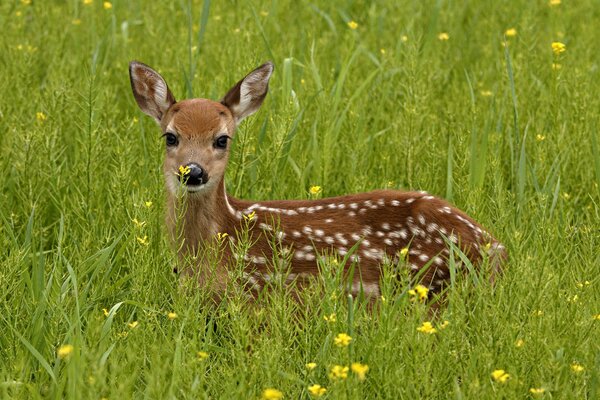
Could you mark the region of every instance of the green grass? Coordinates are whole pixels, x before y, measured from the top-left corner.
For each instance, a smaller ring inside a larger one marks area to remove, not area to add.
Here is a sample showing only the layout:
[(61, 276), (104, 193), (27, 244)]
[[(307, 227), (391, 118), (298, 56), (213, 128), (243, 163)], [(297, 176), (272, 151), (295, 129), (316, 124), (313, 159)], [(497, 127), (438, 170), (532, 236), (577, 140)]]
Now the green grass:
[[(546, 0), (499, 2), (402, 1), (252, 2), (182, 0), (170, 2), (115, 1), (107, 11), (100, 1), (35, 1), (29, 6), (13, 0), (0, 3), (0, 93), (0, 394), (0, 398), (191, 398), (256, 399), (267, 387), (281, 390), (287, 399), (309, 399), (307, 386), (316, 382), (328, 388), (325, 399), (404, 398), (528, 398), (530, 388), (545, 388), (544, 398), (597, 399), (600, 391), (600, 321), (592, 318), (600, 313), (600, 122), (600, 59), (597, 47), (600, 10), (595, 1), (567, 2), (551, 8)], [(127, 64), (135, 58), (160, 70), (178, 99), (195, 96), (217, 99), (247, 72), (271, 58), (277, 66), (262, 110), (240, 126), (227, 176), (229, 192), (250, 199), (307, 198), (310, 185), (321, 185), (325, 197), (386, 187), (423, 190), (446, 197), (490, 229), (508, 248), (511, 260), (495, 286), (460, 277), (448, 294), (448, 304), (433, 325), (449, 320), (449, 326), (430, 336), (415, 329), (430, 318), (425, 306), (409, 302), (405, 288), (384, 278), (386, 302), (370, 313), (362, 301), (349, 301), (332, 277), (305, 293), (302, 305), (293, 302), (277, 284), (255, 308), (245, 306), (239, 290), (218, 307), (209, 305), (202, 290), (182, 290), (171, 270), (176, 260), (163, 226), (164, 200), (161, 166), (164, 148), (154, 121), (140, 113), (130, 91)], [(363, 383), (353, 375), (336, 383), (328, 378), (330, 367), (358, 361), (371, 367)], [(354, 337), (349, 348), (336, 348), (332, 339), (343, 331)], [(503, 368), (511, 377), (505, 384), (493, 381), (489, 374)], [(60, 360), (56, 350), (65, 343), (75, 347), (69, 357)], [(552, 53), (551, 42), (564, 41), (568, 49), (558, 57)], [(519, 33), (502, 46), (508, 27)], [(585, 367), (579, 374), (571, 370), (574, 361)], [(437, 39), (441, 31), (450, 34), (447, 42)], [(208, 359), (198, 360), (197, 351), (208, 352)], [(359, 24), (355, 31), (347, 26), (351, 19)], [(335, 312), (336, 323), (323, 320)], [(319, 364), (311, 373), (304, 364)]]

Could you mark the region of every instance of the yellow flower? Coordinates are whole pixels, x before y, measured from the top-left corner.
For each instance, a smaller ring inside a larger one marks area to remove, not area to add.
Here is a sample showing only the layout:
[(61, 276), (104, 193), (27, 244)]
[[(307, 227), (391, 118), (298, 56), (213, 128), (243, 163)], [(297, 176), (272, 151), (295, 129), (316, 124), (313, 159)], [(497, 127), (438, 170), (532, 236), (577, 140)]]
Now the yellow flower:
[(40, 122), (46, 121), (47, 117), (43, 112), (36, 112), (36, 119)]
[(351, 364), (351, 369), (357, 376), (360, 381), (364, 381), (366, 377), (366, 373), (370, 370), (369, 369), (368, 365), (355, 362)]
[(350, 29), (355, 30), (358, 28), (358, 24), (354, 21), (352, 20), (351, 22), (350, 20), (347, 24)]
[(386, 54), (386, 50), (384, 48), (380, 48), (380, 52), (382, 55)]
[(545, 389), (543, 388), (530, 388), (529, 392), (535, 396), (541, 395), (545, 393)]
[(91, 5), (93, 2), (93, 0), (83, 0), (83, 4), (86, 5)]
[(503, 383), (505, 383), (510, 377), (510, 375), (500, 368), (499, 370), (494, 370), (491, 374), (492, 379), (496, 382)]
[(408, 40), (408, 36), (406, 35), (402, 35), (400, 39), (401, 39), (402, 42), (407, 42)]
[(145, 221), (141, 221), (141, 222), (135, 218), (131, 220), (137, 228), (142, 228), (146, 223)]
[(269, 15), (269, 12), (262, 10), (261, 9), (260, 14), (261, 16), (265, 17)]
[(323, 317), (325, 321), (331, 323), (335, 323), (337, 320), (336, 314), (335, 313), (331, 313), (329, 316), (325, 316)]
[(551, 46), (554, 53), (557, 56), (566, 51), (566, 46), (564, 43), (560, 42), (553, 42)]
[(313, 396), (316, 397), (320, 397), (324, 395), (326, 393), (327, 389), (318, 384), (314, 384), (308, 387), (308, 389), (309, 393)]
[(546, 138), (545, 136), (541, 134), (537, 134), (536, 137), (536, 141), (541, 142), (545, 140)]
[(423, 324), (419, 327), (417, 329), (418, 332), (429, 334), (435, 334), (437, 331), (437, 329), (433, 328), (431, 322), (423, 322)]
[(449, 34), (445, 32), (442, 32), (437, 35), (438, 39), (442, 41), (446, 41), (449, 40)]
[(103, 6), (105, 10), (108, 10), (112, 8), (112, 3), (111, 3), (107, 1), (105, 1), (104, 3), (103, 1)]
[(187, 166), (180, 165), (178, 168), (179, 173), (178, 174), (179, 176), (184, 177), (189, 174), (190, 170), (190, 168), (191, 167)]
[(560, 70), (562, 67), (562, 65), (558, 63), (552, 63), (552, 69), (555, 70)]
[(350, 336), (345, 333), (339, 333), (334, 339), (334, 344), (339, 347), (345, 347), (349, 345), (352, 340)]
[(550, 0), (549, 3), (550, 6), (557, 6), (561, 4), (561, 0)]
[(412, 296), (418, 296), (419, 301), (425, 301), (427, 298), (429, 289), (425, 286), (418, 284), (413, 290), (409, 290), (409, 294)]
[(317, 364), (313, 362), (312, 362), (305, 364), (305, 367), (310, 371), (314, 370), (317, 366)]
[(147, 201), (144, 203), (147, 208), (151, 208), (153, 204), (153, 202), (151, 201)]
[(22, 16), (22, 12), (20, 10), (15, 12), (15, 16), (19, 17)]
[(21, 3), (24, 5), (29, 5), (31, 4), (31, 0), (21, 0)]
[(517, 30), (514, 28), (510, 28), (505, 31), (505, 35), (508, 37), (513, 37), (517, 35)]
[(331, 369), (329, 376), (329, 378), (333, 380), (342, 379), (346, 379), (349, 369), (347, 366), (334, 365)]
[(406, 247), (400, 250), (400, 254), (402, 257), (406, 257), (409, 251), (410, 250)]
[(73, 25), (80, 25), (82, 21), (80, 20), (82, 19), (75, 18), (77, 19), (73, 19), (72, 22)]
[(580, 364), (577, 362), (573, 362), (570, 367), (573, 372), (575, 373), (579, 373), (583, 372), (585, 368)]
[(136, 238), (139, 243), (146, 246), (150, 244), (149, 243), (147, 235), (146, 235), (142, 238), (143, 237), (138, 237)]
[(197, 354), (198, 359), (201, 361), (202, 361), (208, 358), (209, 354), (206, 352), (202, 351), (198, 351)]
[(600, 320), (600, 314), (597, 314), (593, 316), (593, 319), (596, 320)]
[(515, 346), (519, 348), (523, 346), (524, 344), (524, 340), (520, 339), (519, 339), (515, 342)]
[(252, 212), (248, 214), (244, 214), (243, 216), (246, 221), (251, 221), (255, 219), (256, 215), (255, 211), (252, 211)]
[(587, 280), (583, 282), (579, 282), (575, 285), (579, 288), (584, 288), (582, 287), (587, 286), (591, 285), (591, 282)]
[(492, 91), (488, 90), (483, 90), (479, 93), (484, 97), (489, 97), (493, 95)]
[(64, 359), (68, 357), (73, 352), (74, 348), (74, 346), (69, 344), (65, 344), (65, 345), (60, 346), (57, 351), (57, 354), (60, 359)]
[(109, 315), (109, 311), (105, 308), (102, 309), (102, 310), (105, 317), (108, 317)]
[(283, 399), (283, 393), (280, 391), (276, 389), (272, 388), (268, 388), (263, 391), (262, 395), (262, 399), (265, 400), (279, 400)]
[(167, 315), (168, 319), (173, 320), (174, 320), (179, 316), (174, 312), (169, 312)]
[(320, 194), (322, 191), (322, 187), (317, 185), (313, 186), (311, 186), (309, 190), (310, 194), (314, 196)]
[(440, 329), (444, 329), (450, 324), (448, 320), (444, 320), (439, 326)]
[(137, 321), (133, 321), (133, 322), (126, 324), (130, 327), (128, 328), (135, 329), (139, 324), (139, 322)]
[(223, 233), (219, 232), (218, 234), (217, 232), (217, 238), (220, 242), (221, 241), (230, 235), (227, 234), (229, 233)]

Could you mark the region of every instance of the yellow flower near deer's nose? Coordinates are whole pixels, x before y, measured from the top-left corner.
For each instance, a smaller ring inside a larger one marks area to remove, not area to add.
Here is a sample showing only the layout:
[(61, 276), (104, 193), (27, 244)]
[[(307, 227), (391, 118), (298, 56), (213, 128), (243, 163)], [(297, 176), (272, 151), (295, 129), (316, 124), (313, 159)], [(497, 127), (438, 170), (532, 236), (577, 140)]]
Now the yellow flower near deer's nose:
[(179, 176), (183, 177), (189, 174), (190, 172), (190, 168), (189, 166), (185, 166), (181, 165), (178, 167), (179, 175)]
[(364, 381), (366, 378), (366, 374), (369, 370), (369, 366), (368, 365), (355, 362), (351, 364), (351, 369), (357, 376), (360, 381)]
[(505, 383), (510, 377), (510, 375), (503, 370), (501, 369), (497, 369), (499, 370), (494, 370), (491, 374), (492, 379), (496, 382), (503, 383)]
[(65, 344), (65, 345), (60, 346), (57, 351), (57, 354), (60, 359), (64, 359), (68, 357), (73, 352), (74, 348), (74, 346), (69, 344)]
[(551, 46), (553, 51), (555, 55), (559, 55), (564, 52), (566, 51), (566, 46), (564, 43), (560, 42), (553, 42)]
[(352, 337), (351, 337), (345, 333), (339, 333), (334, 339), (334, 344), (339, 347), (345, 347), (349, 345), (352, 340)]
[(272, 388), (268, 388), (263, 391), (262, 395), (262, 399), (265, 400), (279, 400), (283, 399), (283, 393), (280, 391), (276, 389)]
[(350, 20), (347, 24), (350, 29), (355, 30), (358, 28), (358, 24), (354, 21), (352, 20), (351, 22)]

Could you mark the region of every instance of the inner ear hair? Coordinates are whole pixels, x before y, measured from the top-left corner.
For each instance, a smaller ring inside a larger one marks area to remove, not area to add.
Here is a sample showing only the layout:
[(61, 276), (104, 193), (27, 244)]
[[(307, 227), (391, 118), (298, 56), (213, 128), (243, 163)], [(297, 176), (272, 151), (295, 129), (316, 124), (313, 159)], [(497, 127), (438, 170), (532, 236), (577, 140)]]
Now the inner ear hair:
[(167, 84), (160, 74), (147, 65), (143, 63), (135, 61), (131, 61), (129, 65), (130, 77), (130, 81), (135, 100), (142, 111), (153, 118), (159, 123), (166, 112), (176, 101)]

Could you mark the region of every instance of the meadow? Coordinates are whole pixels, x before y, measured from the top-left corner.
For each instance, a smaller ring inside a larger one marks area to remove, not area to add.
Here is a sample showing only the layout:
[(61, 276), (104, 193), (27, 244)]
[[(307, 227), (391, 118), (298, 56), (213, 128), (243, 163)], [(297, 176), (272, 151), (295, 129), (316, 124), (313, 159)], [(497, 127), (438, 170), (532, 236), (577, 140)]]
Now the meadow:
[[(0, 398), (109, 399), (125, 398), (322, 399), (517, 399), (530, 398), (599, 399), (600, 387), (600, 57), (597, 46), (600, 11), (597, 1), (517, 0), (509, 2), (403, 1), (241, 1), (179, 0), (170, 2), (75, 0), (58, 1), (8, 0), (0, 4), (0, 191)], [(248, 306), (239, 290), (219, 305), (212, 305), (201, 290), (182, 290), (172, 269), (177, 257), (164, 228), (163, 140), (154, 121), (140, 112), (131, 93), (127, 64), (134, 59), (150, 64), (165, 77), (177, 99), (200, 97), (218, 99), (250, 70), (270, 59), (276, 64), (268, 96), (260, 111), (240, 125), (227, 174), (230, 195), (255, 200), (309, 198), (311, 186), (321, 186), (321, 197), (386, 188), (426, 191), (445, 198), (471, 215), (507, 246), (510, 259), (495, 285), (475, 273), (453, 281), (440, 314), (433, 319), (427, 305), (409, 292), (416, 282), (384, 274), (384, 294), (371, 311), (362, 300), (349, 298), (331, 276), (304, 293), (302, 303), (293, 302), (283, 286), (274, 285), (256, 307)]]

